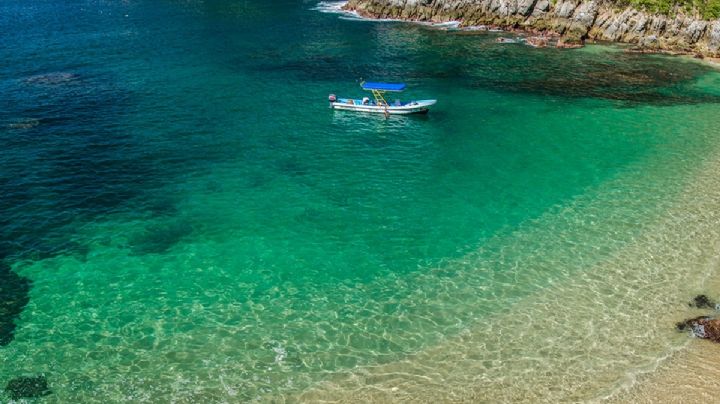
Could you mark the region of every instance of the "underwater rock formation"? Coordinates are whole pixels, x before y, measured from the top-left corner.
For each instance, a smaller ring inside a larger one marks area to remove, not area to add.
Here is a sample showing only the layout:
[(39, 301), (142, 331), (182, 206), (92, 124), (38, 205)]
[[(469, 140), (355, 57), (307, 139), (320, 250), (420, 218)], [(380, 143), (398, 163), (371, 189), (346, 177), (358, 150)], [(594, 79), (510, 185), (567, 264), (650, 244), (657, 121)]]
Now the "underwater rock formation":
[(18, 119), (11, 123), (5, 126), (9, 129), (30, 129), (36, 127), (41, 123), (38, 119), (30, 118), (21, 118), (23, 119)]
[(717, 307), (716, 303), (709, 298), (708, 296), (704, 295), (697, 295), (689, 305), (691, 307), (712, 309), (716, 309)]
[(35, 398), (44, 396), (51, 393), (45, 376), (41, 375), (37, 376), (20, 376), (9, 381), (5, 388), (5, 390), (13, 400), (15, 400), (26, 398)]
[(720, 319), (707, 316), (703, 316), (699, 317), (693, 318), (677, 324), (678, 330), (682, 331), (689, 329), (692, 331), (693, 335), (699, 338), (708, 339), (716, 342), (720, 342)]
[(8, 344), (14, 339), (15, 321), (29, 301), (29, 293), (31, 286), (31, 281), (24, 277), (17, 275), (7, 264), (0, 260), (0, 347)]
[(720, 20), (706, 21), (696, 12), (690, 12), (680, 7), (667, 14), (655, 14), (634, 8), (622, 2), (607, 0), (389, 0), (349, 0), (344, 9), (355, 11), (362, 16), (376, 18), (394, 18), (407, 20), (441, 22), (460, 21), (462, 26), (492, 26), (508, 29), (520, 29), (528, 31), (553, 33), (561, 36), (564, 45), (579, 44), (587, 39), (613, 41), (635, 44), (643, 49), (672, 51), (709, 56), (720, 56)]
[[(716, 342), (720, 342), (720, 318), (713, 316), (700, 316), (677, 323), (676, 328), (681, 331), (690, 330), (694, 336), (699, 338), (708, 339)], [(696, 296), (688, 305), (691, 307), (702, 309), (710, 309), (717, 310), (718, 306), (713, 300), (706, 295), (702, 294)]]
[(80, 77), (76, 74), (65, 72), (52, 72), (54, 73), (41, 74), (29, 77), (24, 80), (28, 84), (43, 85), (47, 85), (51, 86), (65, 84), (76, 80)]

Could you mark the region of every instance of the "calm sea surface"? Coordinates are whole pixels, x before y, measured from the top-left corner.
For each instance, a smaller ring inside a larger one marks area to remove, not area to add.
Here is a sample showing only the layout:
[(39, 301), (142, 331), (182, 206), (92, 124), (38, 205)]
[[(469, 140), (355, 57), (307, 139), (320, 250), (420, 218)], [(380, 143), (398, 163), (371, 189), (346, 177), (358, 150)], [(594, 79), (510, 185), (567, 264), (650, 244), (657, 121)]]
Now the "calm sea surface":
[[(703, 199), (702, 191), (688, 200), (688, 188), (720, 151), (720, 73), (704, 65), (679, 58), (628, 54), (617, 48), (594, 46), (572, 52), (495, 43), (496, 34), (443, 31), (409, 23), (352, 21), (318, 11), (316, 1), (147, 1), (3, 0), (0, 9), (0, 386), (17, 376), (44, 374), (52, 391), (41, 402), (230, 402), (310, 399), (307, 392), (333, 384), (341, 395), (346, 378), (369, 390), (375, 385), (401, 390), (442, 381), (432, 367), (442, 364), (468, 368), (456, 389), (505, 391), (504, 400), (525, 388), (540, 394), (533, 401), (596, 398), (687, 342), (687, 335), (672, 332), (672, 319), (634, 333), (633, 318), (648, 307), (682, 307), (717, 268), (705, 261), (668, 267), (665, 282), (656, 282), (656, 265), (644, 265), (649, 235), (667, 235), (658, 251), (688, 251), (672, 238), (683, 234), (684, 205)], [(407, 98), (438, 98), (438, 103), (428, 116), (383, 118), (328, 110), (327, 95), (360, 96), (359, 79), (408, 82)], [(401, 363), (426, 356), (427, 369), (390, 387), (391, 374), (403, 374)], [(634, 291), (659, 285), (650, 296), (640, 293), (614, 294), (632, 278)], [(596, 330), (589, 319), (623, 317)], [(681, 219), (674, 227), (661, 225), (669, 217)], [(565, 291), (556, 300), (546, 297), (550, 290)], [(373, 369), (394, 368), (374, 378)], [(510, 328), (507, 319), (526, 319)], [(567, 329), (589, 330), (566, 336)], [(701, 239), (692, 248), (706, 248)]]

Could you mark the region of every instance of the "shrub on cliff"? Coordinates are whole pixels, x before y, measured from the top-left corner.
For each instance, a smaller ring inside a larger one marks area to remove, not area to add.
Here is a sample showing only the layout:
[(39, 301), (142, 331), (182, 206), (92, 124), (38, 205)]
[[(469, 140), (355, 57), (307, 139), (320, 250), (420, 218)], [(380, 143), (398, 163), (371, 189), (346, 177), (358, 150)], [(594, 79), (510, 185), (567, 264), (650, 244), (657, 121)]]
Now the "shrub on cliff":
[(720, 0), (707, 0), (704, 10), (703, 16), (707, 19), (716, 19), (720, 18)]
[(705, 19), (710, 20), (720, 18), (720, 0), (619, 0), (618, 5), (630, 5), (656, 13), (669, 14), (679, 9), (691, 12), (695, 10)]

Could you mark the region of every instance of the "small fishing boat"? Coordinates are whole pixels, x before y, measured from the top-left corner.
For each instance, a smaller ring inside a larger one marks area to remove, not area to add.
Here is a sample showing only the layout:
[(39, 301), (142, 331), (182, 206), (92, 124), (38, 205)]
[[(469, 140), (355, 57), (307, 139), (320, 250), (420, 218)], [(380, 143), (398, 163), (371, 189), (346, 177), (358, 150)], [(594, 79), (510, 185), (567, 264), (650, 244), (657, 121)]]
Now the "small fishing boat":
[(399, 83), (363, 82), (361, 85), (362, 89), (372, 93), (374, 100), (367, 97), (360, 99), (337, 98), (334, 94), (330, 94), (329, 99), (331, 108), (339, 110), (343, 110), (374, 113), (381, 113), (387, 115), (401, 115), (427, 113), (430, 107), (438, 101), (434, 100), (421, 100), (405, 102), (398, 100), (392, 102), (388, 102), (385, 97), (386, 93), (391, 92), (401, 92), (405, 90), (406, 84)]

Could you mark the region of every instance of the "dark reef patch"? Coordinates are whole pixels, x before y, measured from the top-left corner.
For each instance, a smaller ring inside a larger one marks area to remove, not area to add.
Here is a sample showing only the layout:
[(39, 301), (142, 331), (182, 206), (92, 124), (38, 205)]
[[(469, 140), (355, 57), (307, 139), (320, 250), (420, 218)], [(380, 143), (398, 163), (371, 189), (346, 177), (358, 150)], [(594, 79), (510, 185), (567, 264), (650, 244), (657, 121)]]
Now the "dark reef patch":
[[(188, 164), (164, 164), (164, 160), (181, 160), (173, 153), (148, 149), (146, 140), (124, 129), (122, 125), (133, 107), (135, 94), (122, 86), (121, 82), (105, 74), (86, 73), (81, 75), (73, 73), (47, 74), (4, 81), (0, 101), (0, 142), (4, 146), (0, 158), (0, 279), (0, 347), (13, 341), (17, 319), (28, 302), (32, 282), (9, 269), (15, 260), (40, 260), (59, 255), (87, 255), (86, 243), (72, 236), (77, 225), (98, 220), (102, 216), (119, 212), (129, 212), (143, 218), (149, 214), (169, 215), (173, 213), (174, 198), (154, 192), (160, 187), (171, 182), (174, 175), (186, 169)], [(34, 117), (22, 121), (17, 117)]]
[[(440, 80), (450, 80), (460, 86), (507, 93), (529, 94), (567, 98), (593, 98), (614, 101), (621, 107), (632, 107), (642, 104), (658, 105), (662, 106), (707, 103), (720, 103), (720, 95), (707, 93), (693, 86), (697, 78), (714, 69), (676, 57), (660, 55), (640, 55), (618, 49), (595, 53), (579, 53), (560, 49), (530, 49), (524, 46), (510, 47), (497, 44), (492, 34), (471, 35), (459, 35), (406, 24), (381, 25), (382, 33), (389, 38), (412, 37), (416, 45), (401, 47), (390, 40), (388, 49), (342, 46), (332, 52), (322, 49), (297, 55), (292, 47), (271, 52), (259, 51), (233, 66), (253, 71), (295, 77), (299, 80), (345, 82), (351, 85), (353, 80), (373, 77), (430, 83)], [(354, 54), (360, 50), (370, 55), (381, 54), (382, 62), (369, 58), (359, 58)]]
[[(720, 103), (720, 96), (703, 92), (692, 87), (692, 83), (699, 77), (709, 71), (707, 67), (699, 65), (691, 65), (678, 60), (672, 60), (668, 57), (646, 57), (640, 60), (637, 55), (623, 53), (617, 54), (610, 53), (606, 61), (589, 57), (585, 59), (568, 57), (561, 54), (544, 61), (538, 55), (530, 56), (536, 60), (532, 73), (525, 68), (519, 68), (512, 77), (501, 76), (497, 77), (485, 76), (476, 81), (475, 86), (499, 91), (525, 93), (568, 98), (592, 98), (616, 101), (626, 106), (645, 104), (664, 106), (688, 104), (713, 103)], [(683, 68), (677, 68), (681, 63)]]
[(68, 242), (67, 225), (114, 210), (139, 194), (138, 187), (131, 187), (133, 180), (153, 173), (147, 165), (124, 153), (124, 148), (130, 145), (129, 135), (118, 133), (110, 119), (120, 115), (129, 104), (131, 94), (117, 87), (103, 77), (85, 75), (81, 81), (75, 73), (54, 73), (30, 77), (7, 91), (0, 102), (0, 121), (10, 120), (14, 116), (34, 116), (42, 125), (29, 125), (21, 132), (0, 132), (0, 141), (5, 147), (0, 162), (3, 168), (0, 172), (0, 237), (13, 257), (37, 259), (82, 249), (78, 244)]
[(694, 307), (704, 309), (704, 308), (709, 309), (714, 309), (717, 307), (715, 302), (706, 295), (702, 294), (696, 296), (689, 304), (690, 307)]
[(29, 293), (31, 286), (31, 281), (24, 277), (18, 275), (2, 260), (0, 260), (0, 346), (8, 345), (14, 338), (14, 333), (16, 326), (15, 321), (29, 301)]
[(289, 158), (280, 161), (278, 165), (279, 165), (279, 169), (283, 174), (291, 176), (301, 176), (307, 174), (308, 169), (299, 159), (293, 158)]
[(23, 376), (17, 377), (9, 381), (5, 388), (5, 390), (13, 400), (17, 400), (25, 398), (37, 398), (51, 394), (51, 391), (48, 386), (47, 379), (42, 375), (37, 376)]
[(124, 130), (122, 125), (135, 102), (135, 94), (109, 75), (86, 72), (81, 75), (74, 73), (43, 74), (15, 82), (0, 98), (0, 122), (13, 122), (19, 116), (35, 116), (41, 125), (29, 125), (21, 131), (0, 131), (0, 140), (4, 147), (0, 162), (0, 213), (0, 244), (6, 251), (5, 256), (17, 259), (44, 259), (60, 254), (84, 255), (87, 251), (82, 240), (72, 242), (69, 236), (78, 223), (91, 222), (102, 216), (119, 212), (145, 217), (149, 214), (167, 216), (174, 214), (175, 199), (170, 195), (158, 193), (157, 189), (171, 183), (174, 175), (185, 172), (193, 160), (182, 158), (184, 150), (152, 148), (148, 146), (147, 139)]
[(158, 254), (166, 252), (183, 239), (189, 237), (193, 231), (192, 225), (184, 221), (170, 221), (158, 225), (152, 226), (147, 229), (142, 233), (131, 239), (130, 245), (134, 254), (142, 255), (149, 254)]

